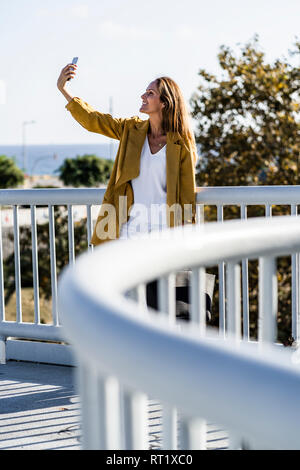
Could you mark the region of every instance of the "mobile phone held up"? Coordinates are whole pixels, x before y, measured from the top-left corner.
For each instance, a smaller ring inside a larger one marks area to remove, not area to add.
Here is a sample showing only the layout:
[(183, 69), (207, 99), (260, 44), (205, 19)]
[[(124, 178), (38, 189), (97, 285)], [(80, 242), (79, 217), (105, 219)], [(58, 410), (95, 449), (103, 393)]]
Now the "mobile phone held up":
[[(73, 66), (74, 65), (77, 64), (78, 58), (79, 57), (74, 57), (72, 61)], [(67, 81), (68, 81), (72, 78), (68, 78)]]

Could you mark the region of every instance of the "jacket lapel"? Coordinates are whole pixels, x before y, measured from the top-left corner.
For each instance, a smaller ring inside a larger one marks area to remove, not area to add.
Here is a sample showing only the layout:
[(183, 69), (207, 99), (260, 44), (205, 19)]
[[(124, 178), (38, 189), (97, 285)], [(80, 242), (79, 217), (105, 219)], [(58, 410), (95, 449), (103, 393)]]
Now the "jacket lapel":
[(125, 152), (123, 161), (120, 161), (120, 167), (117, 171), (117, 177), (115, 187), (117, 187), (130, 180), (135, 178), (139, 175), (140, 165), (140, 159), (141, 153), (143, 146), (147, 133), (149, 124), (149, 120), (143, 121), (139, 128), (135, 126), (129, 129), (128, 134), (126, 146), (126, 154)]
[[(139, 176), (141, 152), (146, 138), (149, 126), (149, 118), (148, 120), (136, 123), (134, 127), (130, 128), (128, 132), (128, 137), (126, 149), (126, 153), (123, 160), (119, 162), (120, 166), (117, 170), (117, 175), (115, 185), (115, 189), (126, 182), (131, 180)], [(168, 195), (170, 199), (170, 190), (176, 187), (179, 169), (181, 145), (176, 143), (179, 139), (178, 133), (167, 133), (166, 156), (167, 190)]]

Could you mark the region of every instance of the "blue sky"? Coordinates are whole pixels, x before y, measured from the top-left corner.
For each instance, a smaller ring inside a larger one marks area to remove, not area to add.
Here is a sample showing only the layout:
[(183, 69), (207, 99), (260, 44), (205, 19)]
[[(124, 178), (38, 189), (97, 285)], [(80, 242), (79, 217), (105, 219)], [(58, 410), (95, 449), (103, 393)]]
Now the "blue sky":
[(22, 122), (34, 119), (36, 123), (27, 127), (27, 144), (86, 143), (108, 142), (106, 137), (86, 131), (74, 120), (65, 108), (66, 101), (55, 85), (61, 69), (75, 56), (79, 56), (78, 74), (69, 87), (71, 94), (80, 97), (102, 112), (109, 112), (109, 97), (113, 96), (113, 116), (120, 117), (138, 115), (144, 120), (149, 116), (139, 113), (140, 97), (150, 82), (159, 75), (169, 75), (180, 85), (187, 102), (199, 83), (198, 70), (203, 67), (209, 72), (221, 74), (216, 58), (221, 44), (225, 44), (235, 50), (239, 50), (238, 43), (244, 44), (258, 34), (261, 47), (269, 60), (287, 55), (299, 35), (300, 0), (294, 0), (208, 0), (152, 0), (148, 2), (140, 0), (1, 0), (0, 8), (0, 145), (22, 143)]

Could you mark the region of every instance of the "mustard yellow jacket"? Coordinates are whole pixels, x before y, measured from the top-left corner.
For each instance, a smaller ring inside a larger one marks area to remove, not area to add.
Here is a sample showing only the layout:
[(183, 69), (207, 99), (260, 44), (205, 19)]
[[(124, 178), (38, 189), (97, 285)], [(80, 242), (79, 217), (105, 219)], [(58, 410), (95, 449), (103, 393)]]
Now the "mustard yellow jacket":
[[(131, 181), (139, 175), (141, 151), (146, 137), (149, 125), (149, 120), (141, 120), (137, 115), (130, 118), (115, 118), (110, 115), (95, 110), (80, 98), (74, 97), (65, 107), (83, 127), (89, 131), (102, 134), (110, 138), (117, 139), (120, 143), (111, 174), (103, 199), (90, 243), (94, 245), (98, 245), (106, 241), (119, 238), (122, 224), (129, 220), (130, 209), (134, 201), (134, 196)], [(171, 210), (167, 218), (169, 227), (187, 223), (195, 223), (196, 213), (196, 198), (195, 165), (192, 154), (184, 144), (179, 134), (167, 132), (166, 157), (167, 206), (170, 210), (173, 205), (181, 209), (178, 220)], [(105, 221), (108, 225), (110, 217), (114, 217), (116, 228), (114, 234), (108, 233), (104, 239), (97, 228)], [(107, 204), (113, 206), (115, 213), (107, 212)], [(126, 201), (123, 208), (119, 207), (119, 201)], [(122, 209), (124, 215), (121, 219)], [(124, 200), (121, 196), (125, 196)]]

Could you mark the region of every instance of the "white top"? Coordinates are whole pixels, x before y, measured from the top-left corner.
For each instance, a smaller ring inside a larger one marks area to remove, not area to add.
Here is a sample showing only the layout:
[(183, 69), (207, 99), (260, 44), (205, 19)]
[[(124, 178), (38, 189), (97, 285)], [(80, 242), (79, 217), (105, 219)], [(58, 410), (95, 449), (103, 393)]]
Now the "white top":
[(120, 237), (122, 239), (138, 237), (142, 233), (164, 229), (168, 227), (166, 213), (167, 215), (166, 198), (167, 194), (166, 181), (166, 145), (156, 153), (152, 155), (147, 134), (145, 140), (141, 153), (140, 162), (140, 171), (139, 176), (131, 180), (134, 196), (134, 203), (130, 210), (130, 217), (127, 223), (123, 224), (121, 228)]

